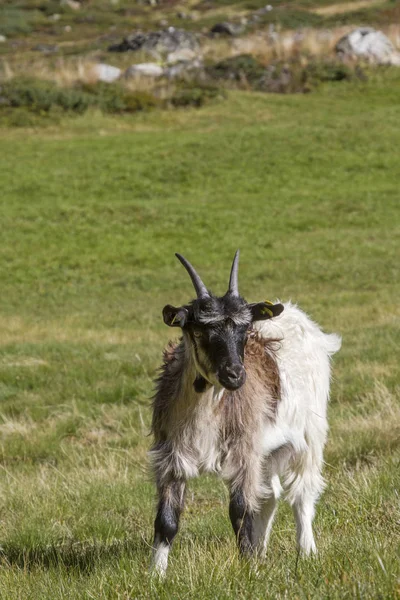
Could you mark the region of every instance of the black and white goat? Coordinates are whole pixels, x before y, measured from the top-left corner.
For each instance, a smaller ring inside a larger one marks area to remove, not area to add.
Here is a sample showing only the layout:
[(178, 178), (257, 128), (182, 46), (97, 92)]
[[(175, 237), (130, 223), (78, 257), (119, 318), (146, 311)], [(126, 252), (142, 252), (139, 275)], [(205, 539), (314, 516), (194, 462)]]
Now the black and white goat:
[(340, 336), (326, 335), (295, 305), (265, 302), (249, 304), (238, 294), (238, 251), (232, 265), (228, 292), (222, 297), (216, 297), (209, 292), (190, 263), (177, 253), (178, 258), (189, 273), (197, 295), (196, 299), (182, 307), (165, 306), (162, 317), (167, 325), (181, 328), (182, 339), (166, 349), (154, 399), (152, 428), (155, 440), (150, 453), (158, 489), (159, 501), (155, 525), (153, 568), (160, 575), (165, 574), (170, 548), (177, 531), (184, 500), (186, 481), (202, 472), (219, 472), (230, 488), (229, 513), (240, 551), (248, 555), (265, 553), (278, 498), (282, 489), (293, 508), (297, 529), (298, 547), (306, 554), (316, 551), (312, 528), (315, 503), (324, 487), (321, 471), (324, 446), (328, 429), (326, 411), (329, 394), (330, 370), (329, 357), (341, 348)]

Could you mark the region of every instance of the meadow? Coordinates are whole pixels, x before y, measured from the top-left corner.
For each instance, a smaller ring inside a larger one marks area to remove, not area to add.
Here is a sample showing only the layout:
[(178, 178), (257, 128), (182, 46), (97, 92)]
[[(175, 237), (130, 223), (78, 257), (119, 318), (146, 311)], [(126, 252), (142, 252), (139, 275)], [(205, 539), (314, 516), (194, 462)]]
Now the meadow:
[[(237, 90), (199, 110), (169, 110), (112, 117), (93, 110), (44, 129), (4, 128), (0, 131), (1, 231), (0, 266), (0, 599), (143, 599), (380, 598), (384, 600), (400, 598), (400, 539), (399, 236), (399, 74), (393, 69), (380, 69), (370, 80), (325, 84), (312, 94), (279, 96)], [(278, 298), (297, 302), (327, 331), (343, 335), (343, 348), (334, 359), (330, 419), (331, 428), (325, 458), (326, 490), (318, 506), (315, 527), (319, 555), (315, 560), (297, 558), (292, 511), (282, 502), (265, 563), (250, 564), (238, 558), (227, 512), (228, 494), (223, 484), (212, 476), (190, 482), (187, 506), (165, 584), (150, 580), (148, 571), (156, 494), (147, 469), (152, 384), (163, 347), (172, 333), (162, 323), (161, 310), (165, 304), (187, 302), (193, 294), (187, 275), (174, 257), (176, 250), (193, 262), (213, 292), (225, 292), (232, 255), (241, 247), (240, 287), (248, 301)]]

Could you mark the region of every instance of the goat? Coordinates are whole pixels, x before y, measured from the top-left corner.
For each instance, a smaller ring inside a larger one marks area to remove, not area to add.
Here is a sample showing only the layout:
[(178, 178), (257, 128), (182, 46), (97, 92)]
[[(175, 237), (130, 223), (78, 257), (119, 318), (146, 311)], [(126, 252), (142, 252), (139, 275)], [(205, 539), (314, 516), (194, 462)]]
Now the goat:
[(203, 472), (218, 472), (227, 483), (230, 491), (229, 514), (240, 552), (244, 555), (264, 556), (279, 496), (282, 490), (292, 507), (296, 523), (298, 548), (307, 555), (316, 551), (312, 527), (315, 503), (324, 487), (321, 471), (324, 446), (328, 429), (326, 411), (329, 394), (330, 356), (341, 348), (341, 338), (335, 334), (327, 335), (296, 305), (265, 302), (249, 304), (239, 295), (238, 272), (239, 250), (232, 264), (228, 292), (219, 298), (208, 290), (191, 264), (181, 255), (175, 254), (189, 274), (197, 295), (195, 300), (182, 307), (164, 306), (163, 319), (168, 326), (181, 328), (183, 338), (167, 347), (153, 400), (152, 431), (155, 439), (150, 454), (159, 496), (153, 547), (153, 571), (161, 576), (166, 573), (170, 548), (177, 533), (187, 480)]

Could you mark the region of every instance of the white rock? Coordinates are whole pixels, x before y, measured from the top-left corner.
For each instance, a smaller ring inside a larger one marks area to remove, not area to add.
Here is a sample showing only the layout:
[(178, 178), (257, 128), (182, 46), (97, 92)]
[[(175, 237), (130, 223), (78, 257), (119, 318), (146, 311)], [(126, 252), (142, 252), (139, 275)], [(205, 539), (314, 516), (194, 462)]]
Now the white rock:
[(161, 66), (156, 63), (142, 63), (140, 64), (136, 64), (128, 67), (124, 73), (124, 78), (133, 78), (143, 76), (158, 78), (164, 74), (164, 70)]
[(6, 36), (0, 34), (0, 43), (5, 43), (7, 40)]
[(336, 46), (336, 50), (337, 54), (344, 58), (362, 58), (376, 64), (392, 64), (399, 65), (400, 59), (400, 55), (395, 49), (391, 41), (381, 32), (369, 27), (360, 27), (340, 39)]
[(98, 80), (107, 83), (111, 83), (117, 80), (121, 75), (122, 71), (118, 68), (107, 64), (100, 63), (95, 65), (94, 66), (93, 71)]

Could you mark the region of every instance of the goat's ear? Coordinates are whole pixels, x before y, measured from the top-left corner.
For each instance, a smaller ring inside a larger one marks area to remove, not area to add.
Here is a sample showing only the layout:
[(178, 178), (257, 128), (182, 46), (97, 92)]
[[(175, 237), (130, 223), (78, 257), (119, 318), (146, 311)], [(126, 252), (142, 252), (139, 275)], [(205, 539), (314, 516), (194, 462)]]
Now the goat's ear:
[(252, 313), (252, 318), (253, 322), (255, 321), (266, 320), (279, 315), (284, 311), (284, 307), (281, 303), (275, 304), (270, 303), (272, 302), (264, 301), (266, 302), (254, 303), (248, 305)]
[(171, 305), (166, 305), (163, 310), (163, 319), (165, 324), (171, 327), (183, 327), (187, 320), (188, 312), (186, 308), (182, 307), (175, 307)]

